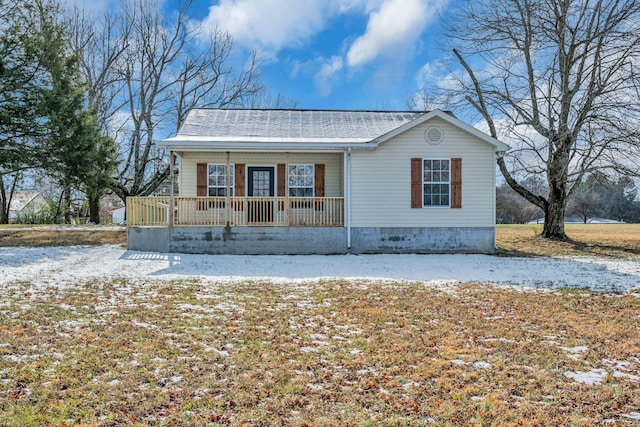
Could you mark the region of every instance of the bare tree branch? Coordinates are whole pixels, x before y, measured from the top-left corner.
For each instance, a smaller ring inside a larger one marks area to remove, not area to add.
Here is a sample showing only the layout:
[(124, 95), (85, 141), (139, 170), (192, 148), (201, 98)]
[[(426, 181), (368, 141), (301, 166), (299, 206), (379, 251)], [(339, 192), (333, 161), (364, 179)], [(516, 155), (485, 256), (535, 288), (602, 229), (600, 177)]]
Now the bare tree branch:
[[(450, 17), (448, 32), (454, 45), (453, 53), (467, 77), (457, 79), (458, 87), (445, 89), (454, 106), (470, 106), (488, 125), (490, 134), (511, 144), (515, 148), (497, 163), (508, 184), (529, 201), (544, 209), (546, 219), (543, 236), (555, 238), (565, 238), (563, 220), (568, 198), (588, 175), (597, 170), (638, 174), (638, 165), (628, 153), (638, 153), (640, 120), (639, 79), (636, 67), (640, 60), (640, 34), (635, 30), (640, 19), (640, 1), (634, 0), (465, 0), (458, 16)], [(547, 181), (547, 195), (534, 194), (521, 183), (529, 177), (542, 172)]]

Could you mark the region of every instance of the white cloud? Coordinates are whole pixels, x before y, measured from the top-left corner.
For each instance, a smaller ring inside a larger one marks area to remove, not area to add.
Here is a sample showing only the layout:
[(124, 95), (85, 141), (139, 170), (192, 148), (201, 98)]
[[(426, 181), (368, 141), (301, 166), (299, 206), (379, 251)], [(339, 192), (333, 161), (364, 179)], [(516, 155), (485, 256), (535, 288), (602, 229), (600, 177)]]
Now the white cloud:
[(368, 15), (368, 25), (365, 33), (356, 39), (347, 56), (348, 63), (353, 66), (369, 62), (385, 52), (395, 51), (400, 47), (409, 46), (418, 39), (426, 26), (437, 14), (438, 9), (449, 0), (251, 0), (220, 0), (217, 4), (210, 7), (208, 16), (202, 21), (204, 30), (210, 30), (216, 27), (232, 34), (236, 42), (251, 48), (258, 47), (269, 54), (273, 54), (286, 47), (301, 47), (308, 40), (327, 28), (332, 18), (351, 13)]
[(315, 84), (321, 96), (328, 96), (331, 92), (333, 84), (336, 79), (336, 73), (343, 69), (344, 65), (343, 60), (341, 56), (334, 56), (329, 59), (324, 61), (324, 62), (314, 79)]
[(315, 86), (322, 96), (328, 96), (338, 78), (345, 75), (345, 69), (357, 67), (385, 58), (385, 63), (378, 67), (376, 74), (378, 80), (394, 80), (411, 54), (427, 25), (435, 19), (439, 10), (450, 0), (220, 0), (209, 8), (209, 15), (201, 22), (204, 31), (216, 28), (230, 33), (238, 44), (247, 47), (260, 49), (264, 57), (273, 59), (283, 48), (302, 48), (310, 40), (340, 21), (341, 16), (347, 15), (367, 17), (367, 27), (363, 34), (355, 34), (344, 40), (342, 46), (325, 46), (336, 54), (300, 62), (292, 62), (292, 77), (302, 74), (313, 76)]
[(420, 36), (425, 28), (437, 15), (440, 9), (448, 0), (385, 0), (378, 9), (371, 12), (365, 34), (356, 39), (347, 53), (347, 63), (353, 67), (366, 64), (381, 56), (394, 57), (405, 54)]
[(232, 34), (237, 42), (248, 47), (260, 47), (268, 52), (276, 52), (284, 47), (300, 45), (306, 40), (324, 29), (328, 19), (343, 8), (349, 9), (354, 1), (320, 0), (259, 0), (221, 0), (217, 5), (210, 7), (209, 14), (203, 22), (205, 28), (212, 29), (216, 27)]

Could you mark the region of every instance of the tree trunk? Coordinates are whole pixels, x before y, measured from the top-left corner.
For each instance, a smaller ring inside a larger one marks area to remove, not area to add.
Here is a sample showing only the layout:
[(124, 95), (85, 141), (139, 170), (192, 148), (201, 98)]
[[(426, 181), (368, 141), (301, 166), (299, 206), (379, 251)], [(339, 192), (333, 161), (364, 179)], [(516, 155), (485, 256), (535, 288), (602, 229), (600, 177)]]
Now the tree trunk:
[(63, 215), (65, 224), (71, 224), (72, 215), (71, 214), (71, 186), (66, 186), (63, 191)]
[(2, 205), (0, 211), (0, 224), (8, 224), (9, 216), (10, 201), (8, 201), (6, 195), (6, 191), (3, 178), (2, 180), (2, 175), (0, 175), (0, 202)]
[(569, 157), (566, 153), (558, 151), (549, 163), (547, 172), (549, 184), (548, 202), (545, 209), (545, 220), (542, 237), (561, 240), (567, 240), (564, 227), (564, 219), (566, 207), (567, 195), (567, 174), (568, 162), (564, 159)]
[(5, 181), (0, 173), (0, 202), (2, 205), (2, 209), (0, 209), (0, 224), (8, 224), (10, 217), (10, 208), (12, 200), (16, 191), (17, 185), (20, 178), (20, 172), (13, 176), (13, 182), (7, 195), (7, 189), (5, 186)]
[(99, 195), (89, 193), (88, 197), (89, 209), (89, 220), (91, 223), (98, 224), (100, 223), (100, 199)]
[(567, 239), (564, 229), (564, 219), (565, 211), (564, 202), (556, 199), (550, 199), (545, 215), (545, 219), (542, 237), (554, 239), (565, 240)]

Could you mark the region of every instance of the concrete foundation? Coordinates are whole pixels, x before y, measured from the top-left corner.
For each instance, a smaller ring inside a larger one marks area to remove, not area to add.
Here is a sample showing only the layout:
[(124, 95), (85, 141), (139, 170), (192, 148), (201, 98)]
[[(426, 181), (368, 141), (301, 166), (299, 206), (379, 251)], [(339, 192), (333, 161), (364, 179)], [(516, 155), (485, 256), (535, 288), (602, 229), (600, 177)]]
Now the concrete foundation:
[(170, 231), (168, 227), (128, 227), (127, 231), (128, 247), (131, 250), (159, 252), (171, 252), (170, 239)]
[(448, 227), (444, 228), (432, 227), (359, 227), (352, 229), (352, 245), (351, 252), (356, 253), (489, 253), (495, 253), (495, 227)]
[[(154, 240), (149, 234), (157, 233), (158, 229), (138, 227), (136, 232), (129, 232), (128, 248), (132, 250), (151, 250), (167, 252), (210, 254), (262, 255), (315, 254), (337, 254), (345, 252), (346, 244), (346, 229), (342, 227), (205, 227), (191, 226), (189, 227), (174, 227), (170, 235), (168, 249), (153, 249), (149, 248), (149, 243)], [(164, 242), (157, 239), (160, 248)]]
[(158, 227), (130, 227), (128, 233), (128, 246), (129, 250), (206, 254), (264, 255), (367, 253), (493, 253), (495, 249), (495, 227), (480, 228), (420, 228), (414, 227), (360, 228), (352, 228), (352, 249), (347, 249), (347, 230), (343, 227), (211, 227), (187, 226), (170, 229)]

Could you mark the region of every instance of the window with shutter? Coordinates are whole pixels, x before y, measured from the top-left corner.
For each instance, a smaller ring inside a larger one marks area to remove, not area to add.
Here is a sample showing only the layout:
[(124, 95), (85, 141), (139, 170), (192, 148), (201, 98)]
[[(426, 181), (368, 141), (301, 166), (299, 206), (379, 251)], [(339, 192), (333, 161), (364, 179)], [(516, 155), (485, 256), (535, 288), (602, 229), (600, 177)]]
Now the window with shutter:
[(436, 207), (462, 208), (462, 158), (440, 159), (411, 158), (411, 208)]
[[(234, 168), (234, 164), (229, 164), (229, 184), (227, 184), (227, 164), (215, 164), (197, 163), (196, 182), (197, 190), (196, 195), (199, 197), (227, 197), (227, 189), (231, 190), (229, 196), (233, 196), (235, 189), (234, 182), (236, 175)], [(217, 209), (226, 207), (223, 201), (200, 200), (197, 204), (197, 210)], [(242, 181), (242, 187), (244, 187), (244, 178)]]

